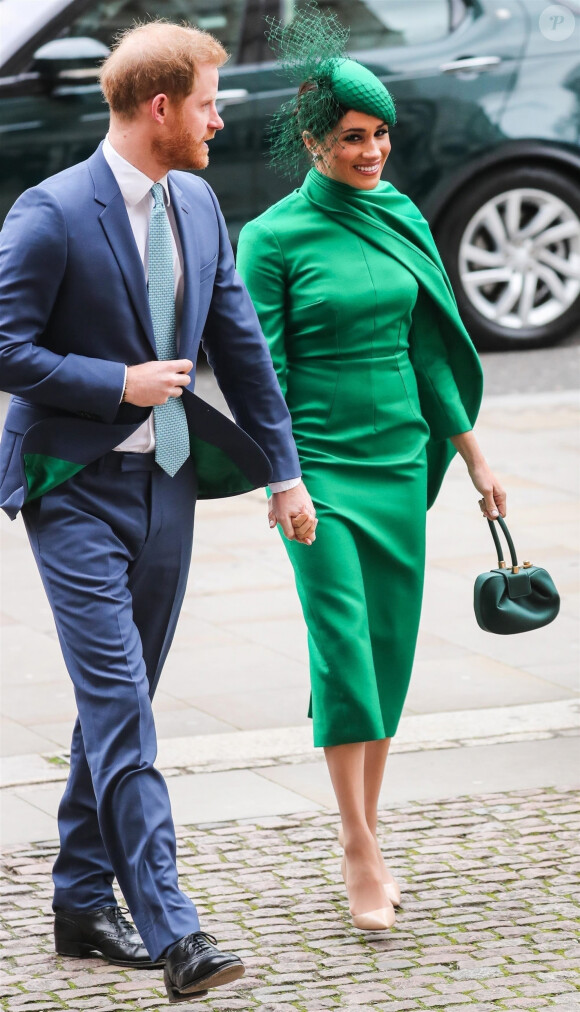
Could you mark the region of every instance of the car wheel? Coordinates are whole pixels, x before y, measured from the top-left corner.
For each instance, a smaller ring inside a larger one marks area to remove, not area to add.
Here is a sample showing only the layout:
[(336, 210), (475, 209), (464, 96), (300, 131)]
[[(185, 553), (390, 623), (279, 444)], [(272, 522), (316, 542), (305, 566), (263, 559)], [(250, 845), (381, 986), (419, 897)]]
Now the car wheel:
[(580, 318), (580, 189), (558, 170), (541, 167), (503, 169), (463, 190), (444, 213), (436, 232), (439, 247), (453, 286), (464, 323), (478, 348), (512, 349), (547, 346), (564, 336)]

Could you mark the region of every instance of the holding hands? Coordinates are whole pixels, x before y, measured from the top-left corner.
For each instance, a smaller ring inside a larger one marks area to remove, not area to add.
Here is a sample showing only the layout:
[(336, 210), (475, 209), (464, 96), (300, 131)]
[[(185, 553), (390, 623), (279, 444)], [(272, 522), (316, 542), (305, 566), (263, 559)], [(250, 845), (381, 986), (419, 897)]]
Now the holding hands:
[[(191, 383), (190, 373), (193, 368), (193, 361), (183, 360), (150, 361), (139, 365), (128, 367), (123, 401), (142, 407), (150, 407), (166, 403), (172, 397), (181, 397), (184, 388)], [(317, 522), (315, 508), (303, 482), (284, 492), (273, 493), (270, 500), (268, 517), (270, 528), (275, 527), (279, 522), (286, 538), (308, 545), (313, 544)]]
[(311, 545), (315, 539), (315, 532), (317, 524), (315, 509), (304, 483), (299, 484), (284, 492), (273, 493), (269, 502), (269, 509), (268, 516), (269, 526), (273, 528), (279, 523), (287, 540), (295, 540), (302, 544)]

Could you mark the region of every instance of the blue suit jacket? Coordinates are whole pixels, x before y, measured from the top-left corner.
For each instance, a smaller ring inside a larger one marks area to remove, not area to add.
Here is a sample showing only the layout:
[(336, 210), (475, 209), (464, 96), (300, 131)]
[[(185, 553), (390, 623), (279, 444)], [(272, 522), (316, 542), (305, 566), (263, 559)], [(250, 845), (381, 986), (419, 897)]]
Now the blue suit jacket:
[[(121, 403), (125, 366), (157, 358), (143, 268), (119, 188), (100, 148), (90, 158), (23, 193), (9, 213), (0, 236), (0, 389), (13, 393), (0, 446), (0, 506), (13, 518), (26, 500), (42, 494), (121, 442), (143, 422), (150, 411)], [(237, 425), (194, 396), (194, 373), (183, 397), (200, 484), (200, 498), (233, 494), (300, 474), (290, 419), (251, 300), (237, 273), (223, 217), (211, 188), (200, 178), (184, 172), (170, 172), (169, 185), (184, 258), (184, 302), (179, 356), (196, 362), (200, 340)]]

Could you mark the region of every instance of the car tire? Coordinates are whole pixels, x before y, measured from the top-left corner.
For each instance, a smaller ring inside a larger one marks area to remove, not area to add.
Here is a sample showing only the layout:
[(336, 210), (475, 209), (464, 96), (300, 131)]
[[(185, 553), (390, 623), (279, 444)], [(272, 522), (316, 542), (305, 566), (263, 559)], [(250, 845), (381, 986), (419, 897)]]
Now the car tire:
[(481, 349), (515, 349), (547, 346), (556, 342), (577, 325), (580, 317), (580, 189), (561, 171), (543, 166), (525, 167), (519, 165), (504, 168), (474, 182), (459, 192), (442, 214), (435, 228), (436, 239), (456, 296), (461, 316), (477, 347)]

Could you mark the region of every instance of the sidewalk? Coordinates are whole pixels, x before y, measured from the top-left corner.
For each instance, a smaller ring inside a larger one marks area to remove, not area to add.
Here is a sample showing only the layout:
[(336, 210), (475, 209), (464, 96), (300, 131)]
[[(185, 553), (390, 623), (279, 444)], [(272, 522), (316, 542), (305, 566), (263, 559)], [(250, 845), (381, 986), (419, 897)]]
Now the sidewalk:
[[(485, 404), (479, 424), (480, 440), (511, 494), (509, 518), (519, 552), (550, 570), (562, 595), (562, 612), (554, 624), (525, 636), (498, 637), (479, 630), (471, 607), (474, 576), (494, 564), (493, 546), (460, 461), (454, 461), (439, 500), (429, 515), (427, 580), (421, 632), (413, 678), (400, 731), (385, 788), (384, 804), (500, 790), (567, 784), (571, 769), (578, 769), (578, 619), (577, 550), (578, 485), (576, 461), (577, 409), (572, 392), (491, 398)], [(312, 748), (307, 710), (308, 684), (306, 638), (290, 567), (278, 535), (266, 529), (263, 492), (199, 504), (193, 565), (182, 617), (155, 702), (160, 764), (169, 776), (176, 820), (182, 824), (333, 808), (333, 800), (321, 752)], [(76, 707), (48, 608), (21, 523), (2, 520), (2, 771), (5, 845), (56, 838), (56, 809), (67, 770), (66, 753)], [(219, 403), (219, 395), (205, 375), (199, 392)]]
[[(428, 525), (428, 568), (422, 628), (411, 690), (389, 763), (383, 797), (382, 838), (393, 869), (404, 885), (404, 903), (393, 932), (368, 937), (350, 927), (339, 869), (336, 810), (321, 751), (311, 747), (305, 632), (284, 548), (266, 525), (263, 493), (199, 505), (194, 558), (182, 619), (154, 706), (160, 740), (159, 763), (168, 779), (179, 843), (182, 883), (200, 905), (204, 926), (245, 958), (249, 972), (241, 982), (195, 1003), (206, 1009), (317, 1012), (333, 1008), (383, 1012), (537, 1010), (554, 1006), (564, 1012), (580, 1009), (577, 941), (580, 803), (578, 672), (578, 557), (577, 402), (570, 392), (489, 398), (478, 428), (481, 443), (510, 493), (509, 520), (519, 553), (550, 570), (563, 598), (557, 622), (524, 637), (495, 637), (479, 631), (472, 613), (474, 576), (494, 565), (493, 545), (460, 462), (455, 461)], [(126, 971), (93, 961), (56, 960), (51, 946), (50, 869), (56, 847), (56, 811), (67, 770), (67, 750), (75, 708), (52, 622), (21, 524), (2, 519), (2, 791), (5, 876), (0, 911), (7, 974), (0, 992), (0, 1008), (9, 1012), (166, 1009), (160, 974)], [(200, 394), (217, 400), (214, 388), (202, 377)]]

